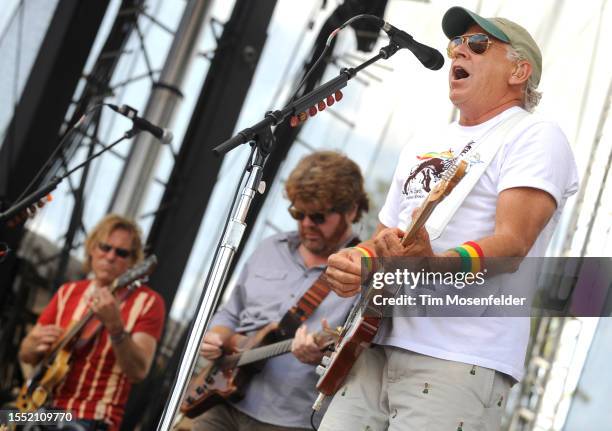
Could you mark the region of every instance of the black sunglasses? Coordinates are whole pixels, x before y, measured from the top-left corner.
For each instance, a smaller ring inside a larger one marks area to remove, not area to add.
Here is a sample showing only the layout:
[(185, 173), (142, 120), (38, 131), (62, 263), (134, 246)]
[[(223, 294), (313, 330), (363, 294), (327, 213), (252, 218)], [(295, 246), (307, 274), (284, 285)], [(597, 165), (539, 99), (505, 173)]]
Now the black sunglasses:
[(324, 224), (326, 220), (327, 215), (331, 213), (338, 212), (338, 210), (333, 208), (326, 212), (307, 213), (299, 210), (292, 206), (291, 205), (288, 209), (291, 216), (296, 220), (300, 221), (307, 217), (316, 225)]
[(130, 250), (118, 247), (114, 247), (109, 244), (101, 242), (99, 242), (98, 245), (99, 248), (102, 252), (107, 253), (113, 250), (115, 251), (115, 255), (123, 259), (125, 259), (131, 256), (132, 255), (132, 251)]
[(487, 34), (479, 33), (474, 34), (458, 36), (450, 40), (447, 49), (447, 54), (449, 58), (454, 58), (454, 52), (458, 47), (464, 43), (467, 43), (468, 48), (474, 53), (479, 55), (484, 54), (493, 42)]

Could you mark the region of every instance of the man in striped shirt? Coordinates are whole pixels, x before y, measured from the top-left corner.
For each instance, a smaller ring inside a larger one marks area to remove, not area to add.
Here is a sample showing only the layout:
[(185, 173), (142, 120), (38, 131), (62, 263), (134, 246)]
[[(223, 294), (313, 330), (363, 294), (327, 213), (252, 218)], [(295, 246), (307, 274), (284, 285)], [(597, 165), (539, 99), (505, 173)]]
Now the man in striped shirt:
[(145, 285), (139, 286), (121, 302), (109, 290), (108, 285), (143, 258), (140, 230), (133, 222), (117, 215), (107, 215), (93, 230), (85, 243), (86, 255), (85, 269), (94, 275), (91, 279), (67, 283), (60, 287), (40, 316), (37, 323), (21, 344), (19, 356), (22, 361), (32, 364), (37, 364), (72, 323), (78, 321), (90, 308), (102, 325), (102, 330), (88, 342), (73, 349), (70, 369), (66, 377), (56, 388), (52, 396), (52, 407), (72, 412), (85, 430), (118, 430), (123, 416), (131, 384), (143, 380), (148, 374), (163, 327), (165, 308), (162, 297)]

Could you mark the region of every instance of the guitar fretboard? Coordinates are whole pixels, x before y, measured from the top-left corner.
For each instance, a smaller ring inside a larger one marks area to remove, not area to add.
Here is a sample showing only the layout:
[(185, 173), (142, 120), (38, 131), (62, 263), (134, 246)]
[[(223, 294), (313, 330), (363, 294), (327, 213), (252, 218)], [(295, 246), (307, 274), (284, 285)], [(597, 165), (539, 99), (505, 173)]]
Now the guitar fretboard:
[(265, 346), (260, 347), (252, 350), (248, 350), (242, 353), (237, 364), (238, 367), (276, 356), (289, 352), (291, 348), (292, 339), (288, 339), (280, 342)]

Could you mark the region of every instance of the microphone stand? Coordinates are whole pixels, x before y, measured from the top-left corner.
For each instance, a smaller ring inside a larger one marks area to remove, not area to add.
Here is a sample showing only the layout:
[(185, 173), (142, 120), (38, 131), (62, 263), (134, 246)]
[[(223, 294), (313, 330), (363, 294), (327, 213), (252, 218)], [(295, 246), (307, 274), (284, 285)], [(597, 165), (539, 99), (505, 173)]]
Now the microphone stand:
[(320, 101), (347, 85), (347, 81), (352, 78), (361, 70), (380, 59), (388, 59), (402, 47), (391, 39), (390, 44), (380, 49), (378, 54), (355, 68), (342, 69), (339, 75), (298, 99), (289, 103), (284, 109), (266, 113), (265, 118), (254, 125), (241, 131), (231, 138), (213, 149), (215, 155), (225, 154), (243, 143), (251, 142), (255, 146), (251, 161), (247, 168), (249, 174), (237, 204), (234, 202), (231, 208), (236, 208), (229, 223), (225, 227), (221, 240), (217, 248), (212, 266), (207, 277), (194, 320), (191, 325), (187, 343), (182, 353), (177, 375), (174, 380), (170, 395), (158, 424), (157, 431), (168, 431), (173, 427), (176, 414), (197, 360), (198, 350), (217, 303), (231, 263), (236, 251), (240, 244), (246, 227), (245, 221), (252, 201), (257, 191), (264, 192), (261, 180), (265, 163), (275, 144), (274, 136), (271, 127), (277, 125), (289, 117), (305, 112)]
[(36, 210), (28, 210), (30, 208), (56, 188), (60, 184), (62, 180), (69, 176), (77, 170), (83, 167), (102, 154), (121, 142), (133, 137), (142, 131), (134, 127), (126, 132), (118, 139), (102, 150), (92, 155), (80, 164), (64, 174), (60, 176), (54, 176), (50, 181), (16, 203), (4, 212), (0, 213), (0, 222), (18, 217), (22, 215), (26, 220), (29, 214), (26, 212), (34, 213)]

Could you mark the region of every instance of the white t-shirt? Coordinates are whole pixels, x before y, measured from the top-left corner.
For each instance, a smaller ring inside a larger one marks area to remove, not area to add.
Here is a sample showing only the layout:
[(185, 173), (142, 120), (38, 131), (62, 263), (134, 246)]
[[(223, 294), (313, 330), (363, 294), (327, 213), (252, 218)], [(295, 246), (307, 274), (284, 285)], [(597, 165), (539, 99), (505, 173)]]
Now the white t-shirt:
[[(566, 201), (577, 190), (578, 180), (574, 157), (564, 134), (557, 125), (536, 115), (531, 115), (505, 136), (505, 141), (490, 164), (456, 212), (439, 238), (431, 241), (434, 252), (440, 252), (456, 247), (467, 241), (474, 241), (494, 234), (496, 205), (499, 193), (506, 189), (517, 187), (530, 187), (546, 191), (556, 200), (557, 208), (552, 218), (540, 234), (527, 256), (543, 256)], [(520, 380), (524, 373), (523, 367), (529, 333), (529, 318), (517, 317), (395, 317), (385, 319), (375, 341), (379, 344), (395, 346), (434, 357), (477, 365), (498, 370)], [(411, 220), (413, 210), (419, 206), (450, 164), (450, 159), (468, 150), (501, 121), (522, 109), (514, 106), (486, 122), (476, 126), (466, 127), (453, 123), (444, 129), (433, 133), (414, 145), (406, 146), (402, 152), (384, 205), (379, 214), (379, 221), (386, 226), (405, 229)], [(480, 163), (477, 159), (468, 155), (468, 163)], [(518, 276), (514, 273), (501, 276), (506, 277)]]

